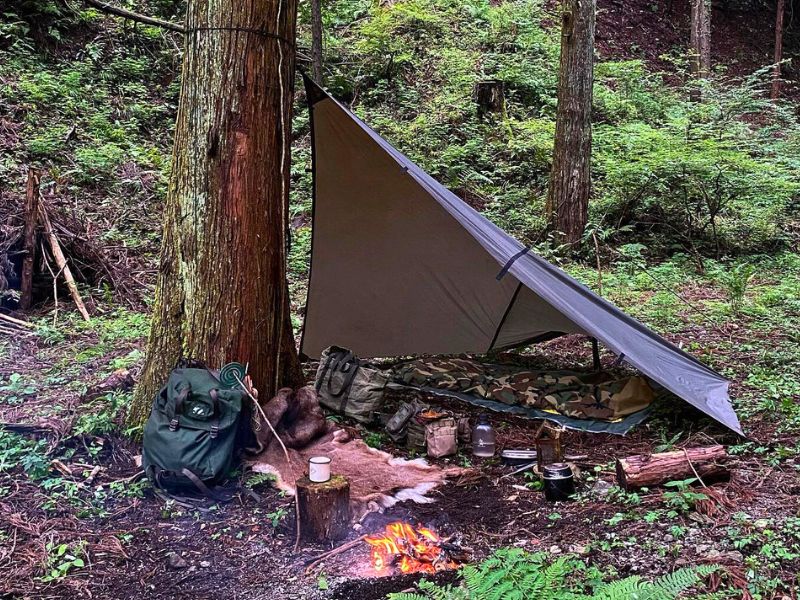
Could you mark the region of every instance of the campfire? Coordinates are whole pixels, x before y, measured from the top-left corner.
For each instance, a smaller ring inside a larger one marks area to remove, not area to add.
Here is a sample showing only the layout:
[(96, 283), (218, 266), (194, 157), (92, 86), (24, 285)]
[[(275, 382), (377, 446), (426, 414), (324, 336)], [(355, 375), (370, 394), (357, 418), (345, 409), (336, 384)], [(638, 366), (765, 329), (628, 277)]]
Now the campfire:
[(433, 530), (420, 526), (416, 527), (398, 520), (386, 526), (383, 535), (368, 536), (363, 539), (371, 546), (372, 567), (378, 572), (384, 572), (388, 569), (396, 568), (403, 573), (432, 573), (458, 567), (458, 563), (452, 557), (447, 540), (442, 540)]

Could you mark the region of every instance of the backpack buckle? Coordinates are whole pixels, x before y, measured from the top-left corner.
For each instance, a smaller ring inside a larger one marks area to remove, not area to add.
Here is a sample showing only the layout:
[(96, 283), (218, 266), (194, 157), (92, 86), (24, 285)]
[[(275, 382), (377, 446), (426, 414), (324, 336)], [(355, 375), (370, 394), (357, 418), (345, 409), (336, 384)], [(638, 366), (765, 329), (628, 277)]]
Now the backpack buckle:
[(217, 425), (212, 425), (210, 432), (210, 436), (212, 440), (218, 436), (219, 428)]
[(177, 418), (174, 418), (170, 421), (169, 426), (169, 430), (175, 432), (178, 428), (179, 423)]

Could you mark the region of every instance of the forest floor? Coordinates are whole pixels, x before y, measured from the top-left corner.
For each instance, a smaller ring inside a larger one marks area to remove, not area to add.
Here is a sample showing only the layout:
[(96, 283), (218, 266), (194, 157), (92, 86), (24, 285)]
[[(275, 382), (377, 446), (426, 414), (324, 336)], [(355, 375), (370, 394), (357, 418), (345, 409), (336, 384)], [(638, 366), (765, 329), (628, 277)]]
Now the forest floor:
[[(477, 465), (466, 452), (439, 462), (474, 468), (473, 476), (433, 491), (431, 504), (400, 503), (382, 515), (365, 520), (363, 534), (395, 519), (425, 524), (448, 536), (457, 535), (479, 560), (498, 547), (511, 545), (555, 555), (572, 554), (613, 577), (634, 574), (652, 577), (683, 565), (720, 564), (725, 570), (708, 584), (739, 598), (746, 589), (756, 598), (793, 597), (800, 568), (800, 380), (800, 357), (796, 337), (800, 312), (800, 256), (791, 253), (763, 260), (738, 313), (733, 314), (723, 288), (708, 275), (700, 276), (678, 260), (649, 269), (681, 295), (655, 287), (651, 278), (620, 267), (604, 275), (606, 295), (733, 379), (732, 393), (748, 439), (739, 438), (676, 401), (624, 437), (572, 432), (566, 433), (565, 452), (585, 456), (577, 502), (551, 504), (521, 476), (499, 478), (509, 470), (492, 461)], [(175, 598), (383, 598), (387, 592), (407, 589), (419, 575), (375, 578), (366, 545), (354, 548), (306, 574), (305, 564), (326, 549), (307, 545), (295, 555), (293, 501), (272, 488), (265, 476), (245, 472), (240, 479), (257, 493), (257, 499), (244, 491), (208, 512), (188, 510), (155, 496), (145, 481), (132, 481), (140, 448), (119, 426), (121, 410), (130, 398), (121, 369), (135, 375), (141, 361), (147, 318), (143, 314), (118, 310), (96, 318), (91, 329), (82, 323), (62, 304), (59, 320), (42, 315), (32, 335), (0, 339), (0, 422), (42, 427), (0, 433), (0, 593), (10, 597)], [(732, 479), (709, 488), (675, 488), (626, 493), (614, 486), (613, 459), (632, 454), (716, 443), (724, 443), (732, 455)], [(587, 367), (590, 360), (585, 343), (567, 337), (530, 350), (531, 359), (563, 367)], [(531, 447), (536, 422), (496, 416), (500, 446)], [(395, 449), (378, 429), (359, 431), (368, 443), (407, 456), (405, 449)], [(116, 392), (95, 387), (116, 372)], [(576, 266), (572, 272), (590, 283), (596, 273)], [(82, 483), (97, 465), (101, 469), (90, 486)], [(71, 470), (59, 472), (55, 458)]]

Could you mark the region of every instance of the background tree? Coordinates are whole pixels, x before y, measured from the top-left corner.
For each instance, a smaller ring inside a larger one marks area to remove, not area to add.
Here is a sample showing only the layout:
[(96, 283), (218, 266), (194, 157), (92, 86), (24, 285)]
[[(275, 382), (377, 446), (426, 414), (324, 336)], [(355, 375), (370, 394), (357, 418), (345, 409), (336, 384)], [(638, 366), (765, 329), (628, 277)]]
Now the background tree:
[(171, 174), (165, 211), (161, 258), (147, 356), (130, 415), (132, 423), (141, 423), (147, 416), (152, 398), (179, 357), (197, 358), (216, 368), (229, 360), (247, 361), (255, 384), (268, 399), (285, 378), (296, 374), (296, 355), (289, 322), (285, 268), (291, 116), (297, 0), (190, 0), (187, 7), (185, 52), (182, 69), (182, 85), (174, 142)]
[(588, 204), (591, 188), (591, 146), (592, 140), (591, 119), (596, 0), (563, 0), (562, 29), (555, 141), (552, 166), (546, 208), (551, 227), (569, 243), (574, 243), (580, 240), (588, 219)]
[(780, 96), (781, 78), (781, 63), (783, 56), (783, 34), (784, 24), (783, 26), (785, 7), (785, 0), (777, 0), (776, 5), (775, 35), (774, 56), (774, 64), (773, 77), (771, 93), (771, 98), (774, 100)]
[(312, 46), (312, 57), (313, 79), (320, 85), (324, 85), (323, 56), (323, 29), (321, 5), (321, 0), (310, 0), (311, 6)]
[[(711, 48), (710, 44), (711, 36), (711, 0), (691, 0), (690, 29), (690, 72), (696, 78), (705, 78), (709, 75), (711, 67)], [(700, 100), (699, 89), (693, 99)]]

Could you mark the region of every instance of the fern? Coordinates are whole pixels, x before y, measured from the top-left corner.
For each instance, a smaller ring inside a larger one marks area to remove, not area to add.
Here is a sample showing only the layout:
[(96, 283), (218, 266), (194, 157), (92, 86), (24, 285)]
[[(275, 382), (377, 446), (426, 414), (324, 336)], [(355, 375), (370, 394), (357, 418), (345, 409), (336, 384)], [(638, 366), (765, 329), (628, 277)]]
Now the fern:
[(580, 580), (580, 576), (585, 574), (585, 564), (575, 559), (561, 557), (547, 565), (545, 553), (529, 553), (517, 548), (502, 548), (478, 565), (467, 565), (461, 568), (461, 586), (439, 586), (425, 579), (418, 583), (419, 593), (405, 593), (389, 594), (389, 600), (675, 600), (679, 595), (697, 584), (700, 580), (716, 570), (717, 566), (704, 566), (679, 569), (652, 582), (647, 581), (637, 576), (598, 585), (590, 595), (579, 592), (591, 584)]
[(652, 582), (642, 581), (640, 577), (634, 576), (618, 581), (606, 584), (595, 590), (594, 600), (674, 600), (683, 592), (697, 584), (701, 578), (713, 573), (718, 567), (705, 565), (697, 567), (687, 567), (663, 576)]

